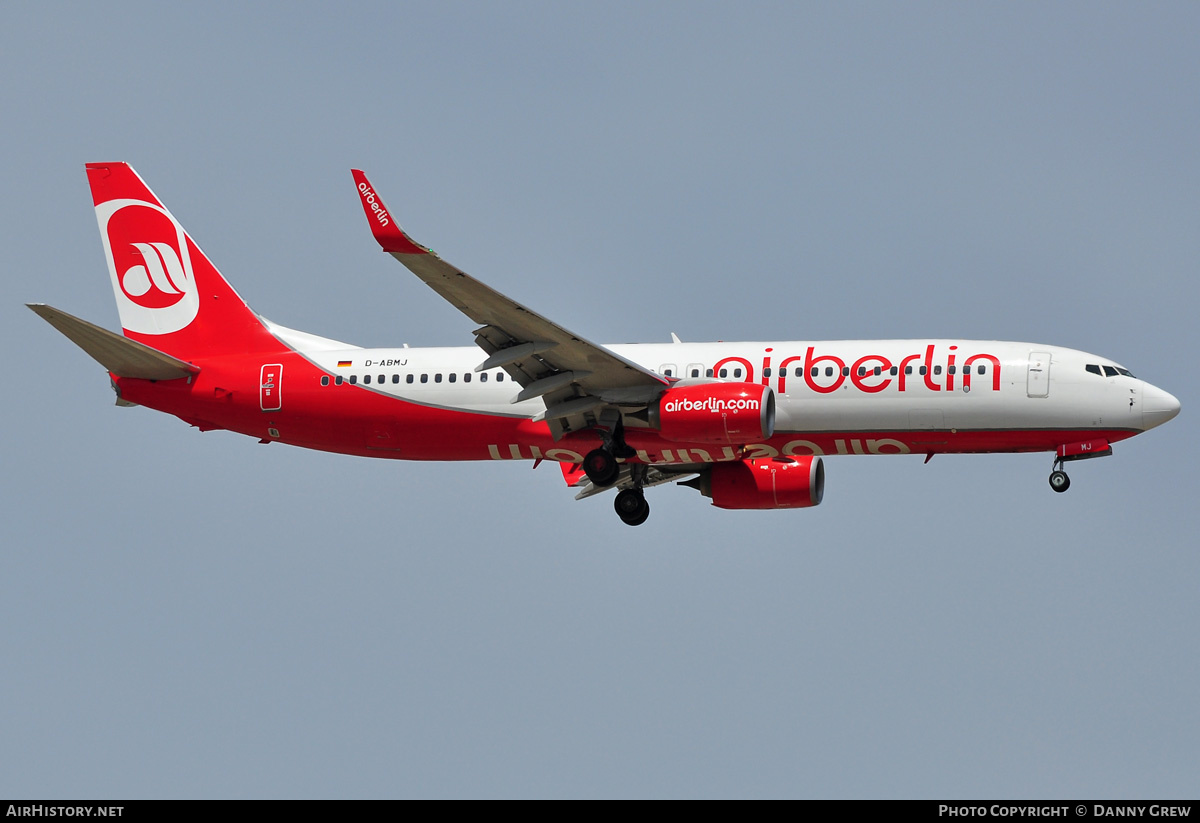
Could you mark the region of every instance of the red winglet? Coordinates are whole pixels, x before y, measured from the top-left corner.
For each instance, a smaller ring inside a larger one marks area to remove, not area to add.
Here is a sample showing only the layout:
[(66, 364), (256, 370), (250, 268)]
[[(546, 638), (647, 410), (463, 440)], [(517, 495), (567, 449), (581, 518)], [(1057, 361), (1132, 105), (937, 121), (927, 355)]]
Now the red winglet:
[(372, 234), (384, 251), (407, 254), (426, 254), (428, 250), (414, 243), (403, 231), (387, 209), (369, 181), (361, 170), (353, 169), (352, 172)]

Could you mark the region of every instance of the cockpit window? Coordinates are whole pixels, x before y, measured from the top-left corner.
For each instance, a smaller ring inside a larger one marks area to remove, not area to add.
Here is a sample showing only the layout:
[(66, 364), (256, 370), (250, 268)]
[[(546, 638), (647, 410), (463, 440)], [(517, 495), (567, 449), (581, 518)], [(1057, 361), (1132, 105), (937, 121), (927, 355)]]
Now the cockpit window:
[(1129, 370), (1119, 367), (1109, 365), (1087, 364), (1085, 368), (1087, 372), (1102, 376), (1113, 377), (1119, 375), (1137, 379)]

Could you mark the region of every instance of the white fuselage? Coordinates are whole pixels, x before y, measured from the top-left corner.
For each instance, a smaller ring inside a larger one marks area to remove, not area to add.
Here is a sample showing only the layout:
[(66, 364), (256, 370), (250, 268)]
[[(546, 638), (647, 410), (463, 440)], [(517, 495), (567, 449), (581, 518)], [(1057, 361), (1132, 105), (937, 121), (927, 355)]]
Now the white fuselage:
[[(607, 346), (618, 354), (679, 382), (746, 381), (770, 386), (777, 396), (776, 436), (845, 433), (861, 438), (885, 434), (895, 445), (869, 447), (847, 443), (792, 449), (785, 453), (905, 453), (928, 450), (1003, 451), (1054, 448), (1022, 440), (1020, 432), (1102, 432), (1109, 440), (1122, 439), (1170, 419), (1145, 410), (1145, 398), (1171, 397), (1131, 375), (1111, 360), (1072, 349), (1018, 341), (919, 340), (633, 344)], [(474, 373), (483, 356), (477, 348), (338, 349), (301, 352), (323, 371), (363, 388), (422, 406), (487, 415), (529, 419), (545, 408), (539, 399), (512, 403), (521, 387), (498, 369)], [(985, 435), (983, 447), (973, 441), (961, 448), (928, 449), (928, 432)]]

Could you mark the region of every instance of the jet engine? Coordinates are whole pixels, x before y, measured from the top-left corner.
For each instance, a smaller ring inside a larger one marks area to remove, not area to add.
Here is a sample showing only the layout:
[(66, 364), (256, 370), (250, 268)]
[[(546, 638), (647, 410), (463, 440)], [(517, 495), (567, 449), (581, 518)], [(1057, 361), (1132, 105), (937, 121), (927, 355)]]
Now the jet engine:
[(756, 384), (739, 382), (735, 383), (707, 383), (675, 387), (668, 390), (648, 410), (647, 421), (665, 439), (677, 442), (712, 443), (727, 445), (742, 445), (770, 438), (774, 432), (775, 418), (775, 398), (771, 388)]
[(809, 507), (819, 505), (823, 498), (824, 484), (824, 471), (822, 459), (818, 456), (797, 456), (759, 459), (749, 459), (733, 462), (715, 463), (699, 477), (681, 484), (698, 489), (705, 496), (711, 498), (713, 505), (725, 509), (776, 509)]

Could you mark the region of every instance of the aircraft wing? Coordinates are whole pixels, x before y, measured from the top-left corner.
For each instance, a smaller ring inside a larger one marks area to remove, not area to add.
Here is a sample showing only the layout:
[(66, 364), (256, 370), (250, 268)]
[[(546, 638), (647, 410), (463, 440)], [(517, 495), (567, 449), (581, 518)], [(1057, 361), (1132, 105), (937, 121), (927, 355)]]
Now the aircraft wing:
[(380, 246), (481, 327), (474, 331), (476, 343), (488, 354), (475, 371), (502, 368), (523, 387), (512, 402), (542, 397), (547, 409), (538, 418), (547, 420), (555, 437), (599, 422), (605, 406), (645, 406), (673, 382), (627, 359), (564, 328), (479, 281), (439, 257), (435, 252), (414, 242), (397, 223), (361, 170), (352, 171), (370, 228)]

